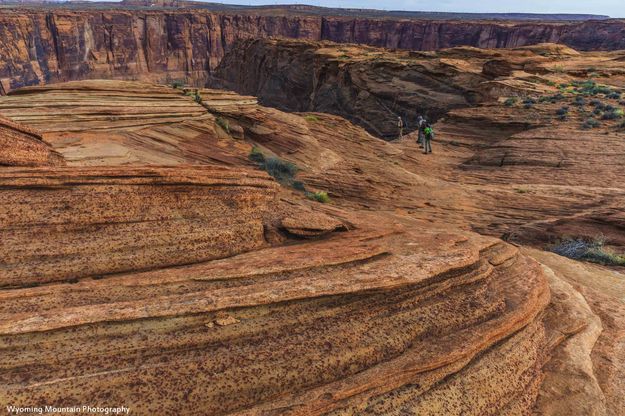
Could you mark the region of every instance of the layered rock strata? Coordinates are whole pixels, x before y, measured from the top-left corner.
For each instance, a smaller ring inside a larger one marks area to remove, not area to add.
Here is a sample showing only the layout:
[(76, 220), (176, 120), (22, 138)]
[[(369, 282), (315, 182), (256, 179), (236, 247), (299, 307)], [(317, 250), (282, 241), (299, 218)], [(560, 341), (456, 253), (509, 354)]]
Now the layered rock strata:
[(81, 10), (76, 6), (68, 8), (6, 8), (0, 11), (0, 37), (3, 41), (0, 51), (0, 95), (21, 86), (91, 78), (116, 78), (158, 81), (181, 79), (202, 86), (221, 59), (237, 39), (278, 36), (299, 39), (356, 43), (382, 47), (415, 50), (435, 50), (458, 46), (473, 46), (483, 48), (508, 48), (547, 42), (559, 42), (582, 50), (612, 50), (625, 49), (625, 44), (622, 36), (623, 22), (616, 20), (577, 22), (511, 22), (447, 20), (415, 20), (387, 17), (382, 18), (319, 16), (300, 9), (300, 13), (224, 11), (213, 11), (200, 8), (187, 10), (126, 8), (108, 4), (104, 9)]
[(220, 168), (178, 168), (174, 169), (160, 168), (32, 168), (28, 169), (8, 168), (0, 170), (0, 191), (2, 208), (0, 254), (3, 267), (0, 273), (0, 287), (15, 287), (67, 281), (128, 271), (195, 263), (232, 255), (264, 246), (262, 214), (275, 191), (264, 175)]

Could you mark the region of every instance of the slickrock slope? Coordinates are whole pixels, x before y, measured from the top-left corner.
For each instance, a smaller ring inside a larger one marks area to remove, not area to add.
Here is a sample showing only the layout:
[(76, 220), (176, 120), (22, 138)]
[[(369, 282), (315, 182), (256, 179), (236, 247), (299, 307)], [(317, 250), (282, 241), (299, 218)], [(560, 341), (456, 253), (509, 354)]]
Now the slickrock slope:
[[(19, 406), (38, 401), (60, 406), (83, 402), (95, 405), (126, 404), (137, 414), (383, 414), (395, 411), (427, 413), (482, 413), (476, 402), (502, 413), (531, 408), (539, 389), (543, 364), (550, 351), (542, 318), (551, 296), (541, 267), (512, 246), (494, 239), (434, 226), (399, 215), (369, 212), (340, 206), (322, 208), (268, 181), (262, 173), (209, 166), (145, 167), (130, 166), (90, 167), (78, 150), (59, 147), (60, 153), (76, 155), (71, 168), (1, 168), (0, 193), (5, 195), (2, 274), (0, 296), (1, 402)], [(302, 117), (258, 106), (252, 98), (203, 89), (201, 106), (180, 91), (121, 82), (116, 93), (110, 82), (84, 82), (27, 90), (1, 100), (4, 111), (48, 130), (42, 134), (54, 137), (68, 118), (82, 121), (71, 134), (81, 135), (92, 129), (97, 140), (102, 119), (114, 101), (125, 104), (128, 116), (110, 129), (111, 136), (132, 131), (148, 146), (154, 125), (180, 126), (176, 105), (166, 113), (138, 111), (158, 92), (160, 100), (205, 112), (204, 117), (186, 109), (188, 122), (216, 126), (218, 116), (268, 151), (299, 145), (298, 159), (318, 148), (320, 158), (308, 161), (307, 175), (329, 173), (330, 136)], [(228, 136), (229, 141), (245, 145), (245, 151), (222, 145), (218, 136), (206, 141), (205, 153), (233, 161), (249, 152), (250, 144)], [(391, 144), (377, 140), (353, 125), (349, 130), (384, 153), (388, 154)], [(161, 114), (150, 123), (138, 121), (147, 114)], [(74, 100), (77, 111), (57, 111)], [(119, 165), (120, 159), (103, 158), (101, 164)], [(363, 148), (361, 167), (372, 165)], [(286, 125), (300, 130), (284, 135)], [(372, 183), (365, 190), (379, 196)], [(128, 98), (136, 95), (134, 112)], [(504, 362), (507, 372), (497, 371)]]
[(2, 211), (0, 238), (0, 260), (3, 265), (0, 275), (0, 286), (28, 286), (127, 271), (192, 263), (229, 256), (265, 245), (262, 217), (275, 190), (273, 184), (264, 175), (216, 168), (179, 168), (50, 168), (28, 169), (7, 168), (0, 170), (0, 188)]
[[(566, 48), (545, 45), (527, 50), (494, 52), (463, 49), (441, 52), (453, 72), (464, 66), (469, 74), (453, 82), (467, 82), (484, 97), (481, 104), (449, 111), (436, 126), (435, 155), (421, 155), (412, 135), (400, 141), (384, 142), (339, 116), (319, 113), (292, 114), (259, 105), (254, 98), (216, 90), (200, 89), (198, 102), (180, 90), (134, 82), (86, 81), (24, 89), (0, 99), (0, 114), (40, 130), (43, 138), (68, 160), (69, 168), (0, 168), (0, 192), (7, 196), (2, 251), (5, 255), (0, 294), (0, 404), (26, 405), (34, 401), (54, 404), (128, 405), (135, 414), (340, 415), (430, 414), (471, 415), (547, 414), (618, 415), (622, 406), (623, 299), (618, 294), (618, 272), (595, 266), (583, 271), (577, 263), (473, 233), (471, 229), (517, 241), (545, 241), (567, 229), (592, 231), (592, 220), (603, 221), (611, 243), (618, 247), (620, 203), (624, 194), (617, 182), (599, 186), (584, 176), (605, 150), (586, 156), (609, 132), (607, 146), (618, 155), (621, 144), (617, 121), (607, 121), (587, 136), (591, 146), (572, 151), (582, 121), (576, 112), (552, 128), (558, 103), (504, 106), (502, 91), (529, 96), (559, 92), (549, 82), (580, 79), (590, 64), (600, 73), (619, 70), (613, 63), (621, 55), (579, 55)], [(298, 164), (297, 180), (309, 191), (327, 191), (332, 201), (325, 206), (307, 199), (302, 191), (270, 181), (248, 157), (252, 149)], [(420, 61), (423, 78), (439, 71), (441, 58), (397, 53), (402, 65)], [(597, 170), (617, 178), (621, 169), (616, 157)], [(549, 152), (539, 153), (522, 141), (539, 141)], [(500, 63), (486, 65), (497, 52)], [(617, 72), (609, 80), (620, 84)]]
[[(385, 137), (397, 138), (397, 115), (408, 121), (407, 131), (414, 129), (414, 121), (419, 114), (440, 114), (442, 120), (436, 125), (435, 156), (423, 158), (413, 134), (387, 148), (372, 144), (359, 133), (332, 117), (317, 115), (318, 121), (307, 123), (321, 137), (337, 133), (342, 140), (328, 140), (325, 145), (335, 152), (344, 147), (343, 157), (328, 165), (342, 170), (324, 187), (340, 197), (350, 185), (390, 189), (381, 196), (359, 190), (351, 196), (368, 207), (396, 206), (424, 219), (444, 217), (460, 226), (470, 225), (476, 231), (533, 243), (547, 243), (564, 236), (594, 237), (599, 233), (605, 234), (613, 245), (624, 245), (622, 208), (625, 204), (625, 192), (620, 179), (625, 173), (621, 162), (625, 147), (620, 119), (602, 120), (605, 109), (596, 114), (593, 100), (617, 110), (622, 105), (623, 69), (619, 64), (623, 52), (606, 54), (580, 53), (566, 47), (548, 44), (510, 50), (449, 49), (436, 54), (418, 54), (327, 43), (281, 40), (242, 41), (242, 47), (225, 58), (219, 70), (230, 82), (225, 82), (245, 93), (259, 92), (260, 102), (302, 109), (291, 97), (299, 97), (305, 106), (345, 115), (373, 132), (383, 132)], [(585, 96), (571, 83), (583, 83), (593, 79), (614, 93)], [(589, 119), (597, 120), (599, 128), (584, 130), (580, 127)], [(350, 164), (364, 159), (373, 162), (350, 171)], [(309, 179), (319, 184), (330, 173), (326, 172)], [(358, 181), (359, 173), (377, 172), (369, 178)], [(564, 120), (559, 120), (557, 113), (564, 108), (567, 113)], [(468, 95), (481, 97), (479, 101), (462, 100)], [(282, 69), (288, 67), (293, 77), (284, 77)], [(584, 99), (582, 107), (575, 104), (578, 95)], [(512, 106), (503, 105), (507, 97), (512, 97)], [(376, 170), (383, 158), (382, 169)]]
[[(544, 328), (538, 317), (549, 301), (549, 291), (539, 265), (507, 245), (494, 240), (433, 230), (415, 232), (410, 224), (365, 214), (349, 218), (357, 229), (321, 241), (269, 248), (203, 264), (65, 283), (2, 291), (0, 345), (3, 350), (0, 401), (22, 406), (33, 400), (59, 405), (86, 401), (94, 404), (127, 403), (135, 414), (303, 414), (382, 414), (396, 410), (433, 414), (466, 412), (481, 413), (476, 401), (493, 410), (527, 408), (537, 393), (545, 353)], [(477, 378), (497, 374), (503, 384), (493, 377), (488, 386)], [(504, 362), (507, 372), (496, 372)]]
[[(213, 146), (222, 147), (225, 154), (228, 147), (240, 154), (238, 164), (246, 158), (248, 147), (233, 141), (215, 122), (215, 117), (177, 90), (167, 87), (135, 82), (123, 83), (122, 89), (119, 82), (101, 80), (55, 85), (17, 91), (15, 95), (4, 97), (0, 105), (0, 112), (14, 120), (37, 128), (54, 148), (61, 152), (70, 165), (104, 165), (133, 164), (170, 165), (209, 163), (220, 156), (204, 150)], [(217, 161), (233, 165), (232, 157), (225, 156)]]
[(625, 41), (622, 35), (623, 22), (618, 20), (578, 22), (511, 22), (415, 19), (319, 16), (302, 10), (290, 13), (234, 10), (181, 9), (137, 8), (107, 4), (91, 9), (74, 5), (68, 8), (3, 8), (0, 13), (0, 95), (23, 86), (91, 78), (115, 78), (157, 81), (184, 79), (202, 86), (221, 59), (237, 39), (277, 36), (299, 39), (356, 43), (382, 47), (415, 50), (434, 50), (458, 46), (473, 46), (483, 48), (508, 48), (547, 42), (559, 42), (582, 50), (610, 50), (625, 49)]
[(43, 141), (41, 135), (37, 132), (33, 130), (4, 117), (0, 116), (0, 165), (9, 166), (33, 166), (60, 165), (64, 164), (63, 158), (56, 152), (52, 150), (51, 146)]

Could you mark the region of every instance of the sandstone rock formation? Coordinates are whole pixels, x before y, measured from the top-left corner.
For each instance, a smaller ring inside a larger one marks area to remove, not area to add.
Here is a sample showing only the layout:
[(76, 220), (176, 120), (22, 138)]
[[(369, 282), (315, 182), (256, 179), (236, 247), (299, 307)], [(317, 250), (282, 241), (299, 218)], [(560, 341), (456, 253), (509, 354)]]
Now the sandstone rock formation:
[[(482, 100), (442, 108), (433, 155), (420, 155), (413, 133), (399, 141), (385, 142), (339, 116), (320, 113), (289, 113), (259, 105), (254, 98), (216, 90), (184, 90), (133, 82), (91, 80), (22, 89), (0, 99), (0, 114), (39, 131), (42, 139), (67, 160), (68, 167), (0, 167), (0, 193), (3, 203), (0, 284), (0, 404), (127, 405), (134, 414), (345, 415), (427, 414), (472, 415), (542, 414), (619, 415), (622, 410), (625, 313), (621, 270), (572, 261), (535, 249), (571, 230), (584, 235), (600, 224), (611, 245), (621, 247), (625, 190), (620, 183), (622, 134), (616, 119), (584, 132), (587, 143), (579, 144), (580, 126), (587, 113), (571, 111), (565, 121), (555, 119), (555, 110), (575, 99), (572, 86), (559, 91), (557, 84), (585, 79), (590, 68), (615, 90), (624, 85), (617, 54), (577, 54), (547, 44), (531, 49), (499, 51), (460, 48), (435, 54), (382, 53), (379, 76), (391, 80), (399, 67), (411, 66), (420, 79), (439, 79), (441, 68), (459, 75), (451, 79), (456, 88), (478, 92)], [(324, 205), (308, 199), (301, 189), (273, 181), (248, 157), (252, 148), (266, 156), (288, 160), (299, 167), (295, 177), (308, 192), (326, 191), (333, 202)], [(342, 58), (344, 65), (369, 65), (363, 57), (376, 51), (365, 47)], [(508, 95), (537, 98), (535, 105), (503, 104)], [(506, 71), (482, 71), (495, 58)], [(559, 94), (562, 101), (538, 100), (538, 95)], [(535, 245), (519, 248), (496, 237)], [(416, 91), (406, 87), (408, 99), (422, 99)], [(594, 181), (588, 171), (595, 170), (605, 181)]]
[(35, 166), (58, 165), (64, 164), (63, 158), (46, 143), (42, 139), (39, 133), (33, 130), (4, 117), (0, 116), (0, 165), (9, 166)]
[(622, 36), (623, 22), (616, 20), (577, 22), (511, 22), (421, 19), (417, 20), (388, 17), (347, 17), (312, 14), (303, 9), (289, 12), (284, 10), (263, 11), (192, 9), (151, 9), (108, 5), (103, 10), (57, 7), (28, 9), (17, 6), (0, 10), (0, 37), (3, 41), (0, 50), (0, 95), (22, 86), (91, 78), (109, 78), (138, 79), (163, 82), (179, 79), (202, 86), (236, 39), (276, 36), (310, 40), (325, 40), (413, 50), (433, 50), (458, 46), (473, 46), (483, 48), (507, 48), (547, 42), (559, 42), (582, 50), (610, 50), (625, 49), (625, 42)]

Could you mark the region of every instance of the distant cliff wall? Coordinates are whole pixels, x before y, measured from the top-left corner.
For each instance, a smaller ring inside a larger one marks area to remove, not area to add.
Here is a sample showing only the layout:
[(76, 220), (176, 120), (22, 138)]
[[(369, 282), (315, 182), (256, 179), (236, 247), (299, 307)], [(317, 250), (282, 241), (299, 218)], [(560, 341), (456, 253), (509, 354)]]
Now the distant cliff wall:
[(71, 10), (20, 10), (0, 11), (0, 94), (22, 86), (86, 78), (116, 78), (158, 81), (183, 78), (192, 83), (202, 84), (236, 39), (277, 36), (301, 39), (360, 43), (391, 48), (430, 50), (461, 45), (481, 47), (513, 47), (543, 42), (561, 42), (578, 49), (625, 49), (625, 23), (620, 21), (600, 21), (564, 24), (558, 23), (525, 23), (368, 19), (310, 16), (280, 16), (215, 13), (203, 10), (186, 11), (102, 10), (79, 11)]

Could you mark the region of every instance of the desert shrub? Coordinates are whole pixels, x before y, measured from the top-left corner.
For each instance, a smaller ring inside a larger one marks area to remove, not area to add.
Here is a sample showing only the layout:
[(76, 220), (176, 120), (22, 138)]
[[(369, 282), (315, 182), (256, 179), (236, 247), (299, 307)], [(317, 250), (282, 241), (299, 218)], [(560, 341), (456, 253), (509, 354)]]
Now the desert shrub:
[(621, 109), (618, 109), (614, 108), (609, 111), (605, 112), (602, 117), (603, 120), (614, 120), (623, 118), (625, 116), (625, 112)]
[(294, 178), (299, 169), (294, 163), (272, 156), (266, 157), (258, 147), (254, 146), (248, 156), (249, 159), (257, 163), (259, 167), (265, 171), (279, 182), (284, 185), (292, 186), (296, 189), (301, 190), (305, 190), (304, 184), (300, 181), (295, 181)]
[(592, 99), (589, 104), (594, 107), (601, 110), (604, 109), (605, 105), (603, 104), (601, 100), (596, 99)]
[(509, 97), (504, 101), (504, 105), (507, 107), (512, 107), (517, 104), (518, 100), (518, 98), (516, 97)]
[(298, 169), (296, 165), (288, 161), (286, 161), (276, 157), (267, 157), (261, 167), (269, 173), (273, 177), (278, 181), (282, 183), (288, 184), (292, 184), (294, 176), (297, 174)]
[(322, 191), (319, 191), (315, 192), (308, 192), (306, 195), (309, 199), (314, 200), (321, 203), (326, 203), (330, 202), (330, 199), (327, 193), (327, 192)]
[(586, 130), (600, 127), (601, 125), (602, 124), (598, 121), (594, 119), (591, 118), (587, 120), (582, 124), (582, 128)]
[(598, 116), (602, 115), (602, 109), (597, 107), (593, 110), (593, 114)]
[(264, 155), (257, 146), (253, 146), (253, 147), (248, 156), (249, 159), (259, 164), (263, 164), (265, 161), (265, 157)]
[(621, 93), (619, 92), (612, 92), (606, 96), (606, 98), (611, 99), (620, 100), (621, 98)]
[(304, 116), (304, 118), (307, 121), (311, 122), (315, 122), (319, 121), (319, 118), (317, 116), (311, 114)]
[(598, 94), (605, 94), (606, 96), (611, 94), (612, 92), (612, 91), (609, 87), (605, 86), (597, 86), (593, 91), (597, 93)]
[(294, 189), (298, 190), (299, 191), (304, 191), (306, 190), (305, 185), (302, 181), (294, 181), (292, 185)]
[(586, 100), (581, 96), (577, 96), (574, 101), (573, 104), (573, 105), (578, 106), (583, 106), (586, 104)]
[(198, 92), (197, 91), (194, 95), (194, 101), (199, 104), (203, 103), (202, 102), (202, 98), (200, 93)]
[(594, 96), (599, 94), (603, 94), (608, 95), (612, 93), (612, 91), (608, 86), (599, 85), (593, 80), (588, 80), (586, 81), (574, 81), (573, 85), (578, 88), (579, 92), (585, 95)]
[(556, 111), (556, 115), (561, 116), (566, 116), (569, 112), (569, 108), (570, 107), (564, 106), (562, 107)]
[(615, 254), (606, 250), (604, 246), (605, 242), (603, 238), (598, 238), (591, 240), (580, 238), (575, 239), (566, 239), (552, 247), (552, 251), (557, 254), (566, 257), (576, 260), (582, 260), (605, 265), (610, 265), (625, 266), (625, 256)]
[(523, 104), (524, 108), (528, 109), (533, 107), (537, 102), (536, 99), (529, 97), (531, 98), (525, 98), (527, 99), (523, 100)]
[(216, 124), (220, 126), (222, 129), (228, 133), (230, 133), (230, 130), (228, 121), (221, 117), (217, 117), (216, 120)]
[(172, 88), (177, 89), (179, 89), (185, 86), (184, 81), (180, 80), (173, 80), (171, 84)]
[(557, 65), (553, 67), (553, 71), (556, 73), (563, 73), (565, 72), (565, 68), (561, 65)]

